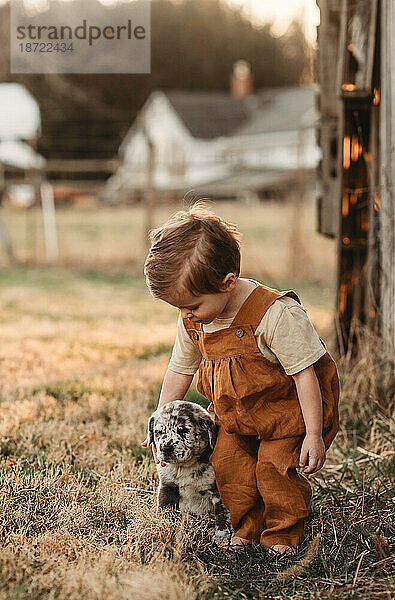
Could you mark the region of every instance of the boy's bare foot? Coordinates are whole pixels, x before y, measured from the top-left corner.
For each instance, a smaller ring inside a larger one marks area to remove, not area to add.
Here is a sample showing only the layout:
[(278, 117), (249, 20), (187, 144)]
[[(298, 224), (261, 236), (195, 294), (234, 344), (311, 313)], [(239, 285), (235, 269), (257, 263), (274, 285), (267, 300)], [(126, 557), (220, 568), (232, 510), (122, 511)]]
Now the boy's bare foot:
[(230, 542), (229, 547), (233, 549), (243, 548), (244, 547), (252, 544), (252, 541), (238, 536), (233, 535), (231, 538)]
[(297, 549), (298, 548), (287, 545), (281, 544), (276, 544), (272, 546), (271, 545), (270, 550), (271, 550), (282, 555), (296, 555), (297, 551)]
[[(234, 551), (242, 549), (247, 546), (252, 544), (252, 541), (238, 536), (233, 535), (229, 541), (223, 541), (217, 544), (222, 548), (228, 549)], [(298, 548), (283, 544), (275, 544), (268, 549), (276, 554), (284, 555), (296, 555)]]
[(238, 550), (243, 548), (248, 545), (252, 544), (252, 541), (238, 536), (232, 535), (230, 541), (224, 541), (218, 544), (220, 547), (225, 548), (231, 550)]

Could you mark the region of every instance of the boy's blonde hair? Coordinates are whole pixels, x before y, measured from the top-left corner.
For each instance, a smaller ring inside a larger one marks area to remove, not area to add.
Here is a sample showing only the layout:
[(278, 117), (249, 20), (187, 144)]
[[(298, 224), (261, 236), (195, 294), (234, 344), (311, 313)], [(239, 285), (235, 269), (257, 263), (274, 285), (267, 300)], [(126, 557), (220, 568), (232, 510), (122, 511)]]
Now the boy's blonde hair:
[(176, 297), (180, 294), (187, 292), (196, 295), (221, 292), (221, 282), (228, 273), (240, 274), (240, 236), (237, 226), (227, 222), (219, 217), (200, 201), (195, 204), (191, 209), (177, 212), (162, 226), (152, 231), (150, 235), (151, 246), (145, 262), (144, 271), (148, 287), (154, 297), (163, 299)]

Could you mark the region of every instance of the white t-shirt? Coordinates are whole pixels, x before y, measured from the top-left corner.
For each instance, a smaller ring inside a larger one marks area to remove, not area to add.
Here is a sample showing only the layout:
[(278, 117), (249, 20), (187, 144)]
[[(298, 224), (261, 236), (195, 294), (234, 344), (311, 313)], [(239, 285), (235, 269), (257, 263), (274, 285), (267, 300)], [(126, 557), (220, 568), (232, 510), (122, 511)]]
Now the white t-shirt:
[[(293, 375), (315, 363), (326, 351), (310, 321), (304, 308), (295, 300), (287, 295), (276, 300), (266, 312), (254, 333), (258, 347), (263, 356), (274, 363), (281, 363), (287, 375)], [(177, 373), (192, 375), (197, 371), (201, 360), (201, 354), (188, 335), (180, 314), (178, 321), (176, 338), (168, 368)], [(203, 326), (203, 331), (208, 333), (227, 328), (231, 325), (233, 318), (223, 319), (216, 318), (210, 323)]]

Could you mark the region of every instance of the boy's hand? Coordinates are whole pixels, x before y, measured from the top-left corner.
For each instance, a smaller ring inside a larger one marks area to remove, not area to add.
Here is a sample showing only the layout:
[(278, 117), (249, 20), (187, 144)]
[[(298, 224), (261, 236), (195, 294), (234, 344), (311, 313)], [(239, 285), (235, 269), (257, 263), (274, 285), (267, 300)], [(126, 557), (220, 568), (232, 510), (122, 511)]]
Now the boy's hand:
[(326, 458), (326, 454), (324, 442), (321, 435), (307, 434), (306, 435), (302, 444), (299, 461), (299, 467), (305, 467), (302, 472), (307, 474), (315, 472), (322, 468)]
[[(152, 449), (154, 457), (155, 463), (159, 465), (159, 461), (157, 457), (157, 452), (156, 447), (154, 443), (152, 443)], [(148, 443), (147, 437), (141, 444), (143, 447), (147, 447)], [(165, 466), (165, 464), (162, 460), (161, 465), (161, 466)]]

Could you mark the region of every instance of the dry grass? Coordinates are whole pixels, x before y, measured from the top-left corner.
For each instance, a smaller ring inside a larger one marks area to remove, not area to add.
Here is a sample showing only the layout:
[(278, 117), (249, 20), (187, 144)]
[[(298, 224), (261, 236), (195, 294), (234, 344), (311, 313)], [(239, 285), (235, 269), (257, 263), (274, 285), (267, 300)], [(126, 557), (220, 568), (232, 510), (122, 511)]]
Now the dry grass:
[[(175, 311), (149, 298), (142, 280), (121, 272), (35, 267), (0, 268), (1, 343), (0, 354), (0, 600), (98, 599), (174, 600), (238, 598), (353, 598), (389, 599), (394, 590), (393, 563), (389, 557), (394, 511), (391, 502), (391, 467), (394, 457), (390, 362), (377, 341), (362, 333), (361, 355), (355, 363), (344, 357), (339, 363), (343, 385), (342, 429), (321, 473), (313, 477), (315, 512), (308, 526), (306, 539), (296, 560), (271, 558), (262, 549), (252, 548), (237, 556), (216, 551), (205, 539), (200, 522), (171, 513), (156, 515), (153, 502), (158, 479), (150, 453), (140, 447), (149, 413), (154, 408), (175, 332)], [(316, 326), (325, 334), (331, 317), (330, 300), (324, 298), (325, 287), (305, 279), (294, 286), (315, 315)]]
[[(304, 204), (298, 250), (300, 257), (297, 274), (292, 265), (296, 247), (291, 246), (293, 223), (292, 203), (271, 201), (250, 205), (233, 202), (216, 203), (212, 206), (222, 217), (238, 224), (243, 234), (243, 271), (253, 274), (257, 278), (272, 280), (291, 279), (295, 277), (319, 281), (326, 286), (333, 284), (335, 264), (335, 243), (316, 232), (315, 209), (315, 198), (307, 197)], [(145, 241), (143, 237), (144, 212), (140, 206), (111, 208), (102, 206), (94, 209), (61, 208), (57, 209), (57, 218), (59, 238), (60, 264), (71, 267), (101, 269), (125, 269), (139, 275), (145, 252)], [(17, 256), (23, 262), (45, 264), (43, 225), (40, 211), (36, 209), (30, 211), (3, 209), (2, 216), (10, 232)], [(153, 212), (151, 225), (156, 226), (162, 223), (173, 213), (187, 204), (158, 206)], [(6, 257), (0, 254), (0, 264), (6, 264)]]

